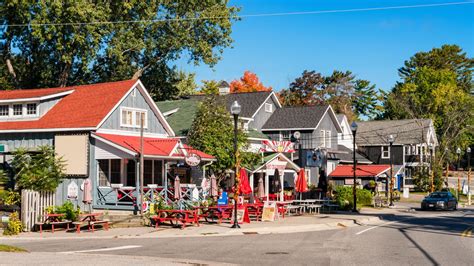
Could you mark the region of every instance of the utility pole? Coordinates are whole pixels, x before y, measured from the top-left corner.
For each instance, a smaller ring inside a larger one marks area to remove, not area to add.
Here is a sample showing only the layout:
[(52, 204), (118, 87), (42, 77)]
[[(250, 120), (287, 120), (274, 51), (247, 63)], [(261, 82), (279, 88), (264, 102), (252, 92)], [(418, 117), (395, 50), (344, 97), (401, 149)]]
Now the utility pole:
[(471, 167), (470, 163), (471, 159), (471, 149), (469, 146), (466, 151), (468, 160), (468, 179), (467, 177), (468, 183), (468, 204), (470, 207), (471, 203), (471, 191), (470, 187), (471, 177)]
[(140, 172), (139, 176), (140, 180), (140, 205), (141, 203), (140, 210), (140, 215), (143, 216), (143, 211), (144, 191), (143, 187), (144, 185), (144, 135), (143, 137), (144, 131), (144, 113), (141, 113), (140, 118), (140, 168)]

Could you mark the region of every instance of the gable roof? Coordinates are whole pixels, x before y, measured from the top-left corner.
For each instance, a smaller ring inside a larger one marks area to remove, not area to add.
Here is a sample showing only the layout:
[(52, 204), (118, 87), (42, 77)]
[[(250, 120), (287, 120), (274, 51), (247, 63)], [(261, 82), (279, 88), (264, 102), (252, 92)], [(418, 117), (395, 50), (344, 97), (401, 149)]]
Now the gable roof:
[(329, 105), (315, 105), (313, 106), (305, 106), (285, 107), (275, 110), (271, 117), (267, 121), (262, 128), (262, 130), (283, 129), (315, 129), (323, 117), (330, 107)]
[(269, 163), (278, 158), (280, 159), (278, 160), (282, 160), (287, 162), (287, 167), (293, 168), (295, 171), (299, 171), (300, 167), (297, 165), (282, 153), (272, 153), (268, 155), (267, 155), (261, 159), (261, 161), (255, 165), (249, 166), (243, 166), (248, 169), (249, 169), (251, 173), (254, 173), (262, 169)]
[(30, 132), (37, 131), (41, 132), (54, 131), (93, 130), (97, 129), (103, 123), (125, 98), (133, 88), (139, 89), (143, 94), (145, 99), (160, 120), (167, 132), (173, 137), (174, 133), (167, 123), (163, 116), (159, 111), (141, 82), (138, 80), (127, 80), (122, 81), (73, 86), (61, 88), (4, 91), (0, 91), (0, 100), (22, 100), (41, 97), (58, 96), (63, 96), (48, 112), (40, 117), (29, 120), (24, 120), (16, 121), (12, 120), (6, 121), (0, 121), (0, 133), (11, 132)]
[[(357, 165), (356, 168), (356, 177), (377, 177), (382, 174), (390, 170), (390, 165)], [(329, 175), (329, 177), (353, 177), (353, 173), (354, 173), (352, 165), (338, 165)]]
[(171, 127), (173, 129), (177, 136), (187, 136), (188, 132), (191, 127), (195, 117), (198, 110), (198, 106), (199, 102), (197, 99), (181, 99), (183, 100), (166, 101), (156, 102), (159, 109), (164, 113), (166, 113), (175, 110), (177, 111), (166, 116), (166, 119)]
[[(388, 136), (393, 135), (395, 140), (393, 144), (416, 144), (428, 142), (428, 135), (429, 131), (434, 131), (433, 123), (431, 119), (406, 119), (402, 120), (384, 120), (376, 121), (358, 122), (358, 127), (356, 137), (356, 141), (357, 145), (388, 145)], [(437, 144), (436, 135), (433, 135), (434, 144)]]
[[(341, 163), (353, 163), (353, 151), (345, 146), (339, 144), (337, 150), (339, 151), (336, 153), (328, 153), (328, 159), (339, 159), (340, 164)], [(372, 164), (373, 162), (368, 159), (364, 156), (356, 151), (356, 162), (362, 164)]]
[[(262, 91), (258, 92), (233, 93), (222, 95), (218, 95), (217, 98), (222, 98), (225, 102), (227, 111), (230, 111), (230, 108), (233, 102), (236, 101), (240, 104), (242, 108), (239, 116), (246, 118), (252, 118), (259, 109), (263, 104), (272, 94), (275, 94), (271, 91)], [(196, 99), (200, 101), (208, 95), (194, 95), (189, 97), (191, 99)]]

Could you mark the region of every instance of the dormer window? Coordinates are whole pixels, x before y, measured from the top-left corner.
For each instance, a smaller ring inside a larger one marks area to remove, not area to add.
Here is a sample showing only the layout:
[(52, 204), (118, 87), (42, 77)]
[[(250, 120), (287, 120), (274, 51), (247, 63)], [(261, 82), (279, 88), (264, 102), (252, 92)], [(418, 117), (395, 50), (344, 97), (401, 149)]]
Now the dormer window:
[(37, 113), (37, 104), (35, 103), (30, 103), (26, 105), (27, 116), (28, 115), (36, 115)]
[(23, 114), (23, 105), (21, 104), (13, 104), (13, 116), (22, 116)]
[(0, 117), (8, 117), (9, 115), (9, 105), (0, 105)]

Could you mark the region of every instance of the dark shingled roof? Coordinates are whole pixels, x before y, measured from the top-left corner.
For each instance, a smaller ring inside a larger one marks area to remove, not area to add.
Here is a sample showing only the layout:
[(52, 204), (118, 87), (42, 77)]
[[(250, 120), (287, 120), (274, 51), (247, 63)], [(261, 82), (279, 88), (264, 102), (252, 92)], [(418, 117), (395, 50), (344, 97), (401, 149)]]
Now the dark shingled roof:
[[(240, 116), (242, 117), (251, 118), (266, 99), (273, 92), (269, 91), (265, 91), (261, 92), (256, 92), (236, 93), (232, 93), (224, 95), (216, 96), (223, 98), (225, 101), (228, 112), (231, 106), (234, 101), (237, 101), (242, 107)], [(189, 97), (192, 99), (201, 99), (207, 95), (195, 95)]]
[(358, 126), (356, 137), (356, 141), (357, 145), (384, 145), (388, 144), (388, 136), (393, 135), (395, 140), (394, 144), (415, 144), (427, 142), (427, 133), (433, 125), (431, 119), (406, 119), (404, 120), (383, 120), (377, 121), (357, 122)]
[(275, 110), (271, 117), (270, 117), (262, 128), (262, 130), (279, 129), (292, 128), (296, 129), (309, 128), (316, 128), (316, 127), (326, 111), (329, 107), (329, 105), (317, 105), (313, 106), (309, 106), (287, 107), (280, 108)]
[[(353, 151), (350, 149), (342, 145), (338, 145), (338, 153), (329, 153), (328, 156), (329, 158), (336, 159), (336, 158), (340, 160), (340, 163), (353, 163)], [(356, 152), (356, 159), (357, 163), (364, 164), (371, 164), (374, 163), (362, 155), (360, 153)]]

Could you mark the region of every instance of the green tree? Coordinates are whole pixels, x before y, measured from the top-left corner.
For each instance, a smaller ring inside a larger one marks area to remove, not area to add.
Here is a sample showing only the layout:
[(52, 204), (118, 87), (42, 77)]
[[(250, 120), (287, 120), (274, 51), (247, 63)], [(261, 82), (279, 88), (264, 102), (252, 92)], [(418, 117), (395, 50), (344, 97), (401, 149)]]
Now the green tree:
[(203, 84), (200, 91), (201, 93), (211, 95), (215, 95), (219, 94), (219, 82), (218, 82), (214, 80), (206, 80), (201, 82), (203, 83)]
[(153, 95), (166, 95), (162, 80), (170, 82), (169, 73), (177, 71), (173, 63), (184, 55), (190, 63), (214, 65), (219, 61), (224, 48), (231, 44), (231, 25), (236, 19), (237, 7), (227, 6), (227, 1), (199, 1), (195, 0), (177, 1), (113, 1), (101, 2), (79, 1), (38, 1), (34, 2), (7, 0), (0, 5), (1, 49), (3, 69), (0, 68), (0, 82), (8, 81), (11, 86), (17, 88), (26, 88), (49, 87), (137, 78), (141, 78)]
[(315, 71), (304, 71), (301, 77), (296, 78), (290, 85), (289, 89), (282, 90), (279, 95), (281, 100), (284, 105), (293, 106), (303, 105), (330, 104), (336, 112), (345, 114), (349, 120), (359, 119), (364, 116), (371, 118), (377, 116), (383, 107), (380, 105), (381, 93), (375, 90), (375, 86), (366, 80), (357, 79), (350, 71), (339, 71), (335, 70), (330, 76), (325, 76)]
[(42, 146), (37, 148), (37, 152), (33, 153), (28, 152), (26, 149), (21, 148), (16, 150), (14, 153), (13, 159), (11, 164), (14, 172), (15, 183), (19, 189), (30, 189), (40, 191), (55, 191), (61, 181), (65, 176), (65, 163), (61, 158), (56, 156), (54, 149), (50, 146)]
[(177, 77), (179, 81), (175, 85), (178, 91), (178, 97), (183, 96), (193, 95), (197, 93), (197, 87), (198, 87), (195, 81), (195, 73), (187, 73), (183, 71), (178, 71), (177, 76)]
[[(229, 113), (226, 109), (225, 105), (221, 98), (213, 95), (209, 95), (199, 105), (197, 113), (188, 135), (189, 144), (195, 148), (216, 157), (217, 161), (210, 166), (222, 178), (224, 170), (231, 169), (235, 166), (234, 149), (234, 128), (232, 120)], [(238, 145), (241, 155), (247, 146), (247, 135), (239, 129), (238, 136)]]

